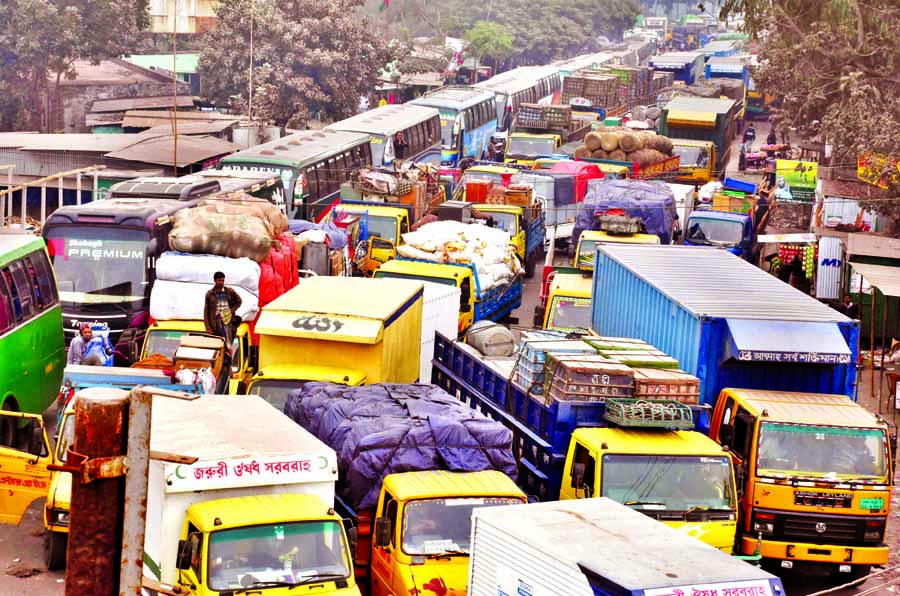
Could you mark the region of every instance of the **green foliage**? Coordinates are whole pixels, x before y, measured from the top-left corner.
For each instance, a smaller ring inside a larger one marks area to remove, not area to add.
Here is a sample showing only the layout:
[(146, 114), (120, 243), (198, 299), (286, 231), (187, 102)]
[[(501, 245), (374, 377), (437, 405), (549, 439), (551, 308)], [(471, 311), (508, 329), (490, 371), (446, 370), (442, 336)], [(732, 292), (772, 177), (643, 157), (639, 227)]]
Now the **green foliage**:
[(514, 53), (513, 38), (506, 26), (486, 21), (479, 21), (465, 33), (464, 38), (469, 44), (468, 52), (480, 61), (486, 58), (492, 59), (496, 62), (504, 59)]
[(129, 52), (140, 29), (148, 25), (147, 0), (9, 0), (0, 4), (0, 57), (3, 67), (0, 73), (0, 92), (4, 97), (0, 102), (0, 124), (4, 129), (20, 125), (38, 130), (41, 120), (39, 93), (49, 91), (49, 84), (62, 78), (74, 78), (73, 64), (76, 59), (85, 59), (95, 62)]
[[(813, 132), (820, 126), (826, 141), (832, 145), (832, 166), (854, 170), (858, 155), (884, 155), (883, 171), (869, 173), (877, 178), (891, 170), (891, 162), (900, 159), (900, 46), (896, 41), (900, 32), (900, 7), (895, 0), (804, 0), (727, 0), (723, 8), (724, 15), (743, 13), (748, 32), (760, 41), (760, 68), (754, 77), (760, 89), (783, 100), (778, 116), (782, 126), (794, 126), (802, 132)], [(868, 205), (895, 223), (900, 221), (900, 201), (881, 201)], [(888, 196), (900, 197), (895, 174)]]
[[(381, 67), (403, 56), (402, 45), (391, 46), (373, 30), (368, 19), (359, 15), (360, 0), (255, 0), (254, 23), (253, 117), (280, 126), (302, 126), (315, 111), (330, 118), (343, 118), (355, 113), (360, 98), (375, 85)], [(218, 26), (206, 34), (199, 67), (208, 95), (221, 103), (246, 108), (249, 102), (250, 0), (221, 0), (217, 6)]]

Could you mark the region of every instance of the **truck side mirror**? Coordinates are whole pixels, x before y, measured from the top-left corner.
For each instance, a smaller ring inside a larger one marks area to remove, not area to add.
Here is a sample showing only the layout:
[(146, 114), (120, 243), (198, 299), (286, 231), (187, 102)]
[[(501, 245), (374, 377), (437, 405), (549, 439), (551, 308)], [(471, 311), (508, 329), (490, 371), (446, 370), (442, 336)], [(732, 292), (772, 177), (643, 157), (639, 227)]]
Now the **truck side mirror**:
[(35, 424), (31, 429), (31, 433), (29, 438), (28, 453), (37, 457), (44, 455), (45, 448), (43, 427)]
[(191, 560), (191, 549), (188, 540), (179, 540), (177, 546), (178, 550), (177, 551), (176, 568), (180, 570), (186, 570), (190, 568)]
[(140, 350), (136, 340), (131, 340), (128, 344), (128, 358), (131, 363), (139, 362), (140, 358)]
[(378, 517), (375, 521), (375, 546), (383, 548), (388, 547), (391, 542), (392, 527), (390, 518), (386, 517)]
[(584, 479), (585, 471), (586, 467), (584, 463), (574, 463), (572, 467), (571, 480), (571, 487), (577, 489), (582, 487)]
[(719, 433), (719, 442), (723, 445), (732, 446), (734, 438), (734, 426), (728, 423), (724, 423), (720, 426)]
[(348, 532), (348, 541), (351, 555), (355, 561), (356, 556), (358, 540), (358, 527), (351, 527)]

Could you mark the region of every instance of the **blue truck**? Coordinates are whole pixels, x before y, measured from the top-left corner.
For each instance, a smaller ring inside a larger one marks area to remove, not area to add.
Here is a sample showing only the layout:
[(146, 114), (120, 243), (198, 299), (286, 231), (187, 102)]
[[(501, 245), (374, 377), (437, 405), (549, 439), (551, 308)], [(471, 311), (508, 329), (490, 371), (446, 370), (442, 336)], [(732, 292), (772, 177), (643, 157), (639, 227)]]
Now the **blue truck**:
[(675, 246), (647, 246), (605, 245), (598, 248), (593, 281), (591, 328), (600, 335), (642, 339), (677, 359), (681, 369), (700, 378), (700, 404), (714, 405), (723, 387), (837, 394), (854, 397), (858, 354), (859, 323), (795, 289), (749, 263), (721, 249)]
[(675, 81), (680, 81), (689, 86), (698, 81), (703, 75), (703, 70), (705, 62), (705, 57), (703, 53), (696, 51), (691, 51), (687, 52), (671, 52), (657, 55), (650, 58), (649, 62), (649, 66), (655, 70), (672, 72)]
[[(606, 402), (600, 402), (545, 400), (512, 380), (515, 358), (486, 358), (471, 346), (436, 333), (432, 382), (476, 410), (501, 423), (513, 432), (513, 451), (518, 463), (518, 485), (527, 493), (543, 501), (559, 499), (567, 456), (574, 431), (581, 428), (610, 426), (606, 414)], [(693, 406), (690, 410), (693, 429), (708, 435), (710, 408)]]
[(719, 247), (747, 261), (753, 262), (756, 246), (754, 222), (752, 217), (747, 214), (709, 210), (694, 210), (689, 215), (685, 226), (684, 239), (684, 245), (691, 246)]

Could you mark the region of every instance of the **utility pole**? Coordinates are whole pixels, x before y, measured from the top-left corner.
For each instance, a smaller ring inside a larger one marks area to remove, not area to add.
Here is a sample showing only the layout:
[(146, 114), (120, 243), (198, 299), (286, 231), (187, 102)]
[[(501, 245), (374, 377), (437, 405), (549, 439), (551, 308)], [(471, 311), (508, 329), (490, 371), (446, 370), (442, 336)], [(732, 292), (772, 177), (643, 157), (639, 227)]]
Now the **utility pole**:
[(178, 105), (177, 100), (178, 92), (177, 85), (178, 81), (177, 74), (177, 32), (178, 10), (179, 0), (173, 0), (173, 32), (172, 36), (173, 54), (173, 145), (173, 174), (176, 178), (178, 175), (177, 169), (178, 165), (177, 157), (178, 147), (178, 120), (177, 113)]

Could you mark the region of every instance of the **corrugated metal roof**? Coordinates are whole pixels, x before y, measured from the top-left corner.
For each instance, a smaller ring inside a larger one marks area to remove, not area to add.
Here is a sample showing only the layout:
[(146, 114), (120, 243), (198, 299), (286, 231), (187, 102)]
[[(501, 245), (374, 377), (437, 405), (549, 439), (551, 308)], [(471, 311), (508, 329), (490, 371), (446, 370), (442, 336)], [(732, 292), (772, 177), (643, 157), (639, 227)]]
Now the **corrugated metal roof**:
[(790, 321), (850, 322), (845, 316), (725, 250), (699, 247), (603, 245), (599, 250), (697, 316)]
[(900, 268), (881, 265), (854, 263), (850, 263), (853, 269), (867, 280), (869, 284), (875, 287), (887, 296), (900, 297)]
[(0, 133), (0, 147), (13, 148), (29, 151), (69, 151), (105, 153), (118, 150), (136, 142), (141, 135), (115, 134), (45, 134), (23, 133)]
[[(172, 110), (128, 110), (125, 114), (123, 121), (123, 127), (147, 128), (171, 122), (172, 118)], [(220, 120), (232, 121), (239, 118), (234, 115), (222, 114), (215, 112), (187, 111), (178, 111), (178, 121), (193, 121), (210, 122)]]
[[(218, 120), (207, 122), (195, 122), (179, 123), (177, 127), (179, 135), (204, 135), (220, 133), (238, 123), (238, 119), (232, 120)], [(168, 124), (159, 124), (143, 132), (146, 135), (167, 135), (172, 134), (174, 126), (169, 122)]]
[[(107, 153), (107, 157), (123, 160), (164, 165), (171, 165), (173, 161), (174, 148), (173, 135), (150, 137), (143, 135), (138, 135), (142, 140), (121, 149)], [(177, 167), (182, 167), (204, 161), (219, 156), (232, 153), (238, 149), (238, 145), (213, 137), (196, 137), (178, 135)]]
[[(97, 113), (106, 112), (124, 112), (128, 110), (145, 108), (171, 108), (175, 101), (175, 97), (170, 96), (134, 97), (109, 99), (95, 100), (91, 106), (91, 112)], [(177, 103), (178, 107), (193, 107), (193, 98), (190, 96), (177, 96)]]

